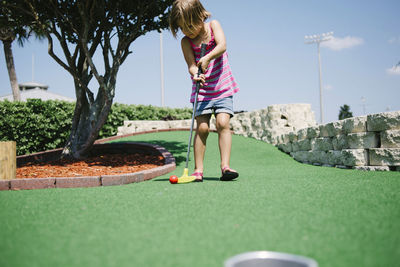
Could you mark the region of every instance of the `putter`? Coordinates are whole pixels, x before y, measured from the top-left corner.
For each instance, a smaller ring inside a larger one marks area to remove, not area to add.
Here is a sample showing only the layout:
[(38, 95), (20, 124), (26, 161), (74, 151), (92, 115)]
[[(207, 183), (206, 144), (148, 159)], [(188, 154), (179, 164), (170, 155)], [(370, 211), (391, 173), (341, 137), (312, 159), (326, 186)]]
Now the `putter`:
[[(188, 146), (187, 150), (186, 163), (184, 171), (182, 176), (178, 178), (178, 183), (187, 183), (192, 182), (197, 178), (194, 176), (189, 176), (188, 173), (188, 164), (190, 152), (190, 148), (192, 140), (192, 135), (194, 123), (195, 113), (197, 109), (197, 100), (200, 87), (200, 82), (196, 82), (196, 89), (194, 102), (192, 116), (190, 132)], [(201, 49), (200, 58), (202, 58), (205, 54), (207, 45), (205, 44), (201, 44)], [(201, 73), (202, 75), (202, 70), (201, 65), (198, 70), (198, 77)]]

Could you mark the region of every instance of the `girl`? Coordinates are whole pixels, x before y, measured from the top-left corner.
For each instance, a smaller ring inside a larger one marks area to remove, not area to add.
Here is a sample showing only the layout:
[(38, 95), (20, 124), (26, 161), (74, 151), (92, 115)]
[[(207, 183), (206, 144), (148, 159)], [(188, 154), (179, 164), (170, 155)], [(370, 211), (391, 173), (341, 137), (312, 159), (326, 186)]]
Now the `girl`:
[[(196, 82), (200, 81), (201, 87), (198, 96), (198, 106), (195, 115), (197, 126), (194, 141), (195, 172), (191, 175), (196, 177), (196, 181), (203, 182), (203, 163), (210, 122), (211, 114), (215, 113), (221, 162), (221, 176), (220, 180), (225, 181), (234, 179), (239, 176), (238, 172), (229, 167), (232, 140), (230, 128), (230, 118), (234, 115), (233, 108), (233, 94), (239, 91), (238, 86), (231, 72), (226, 51), (226, 42), (223, 30), (219, 22), (215, 20), (208, 22), (205, 21), (212, 15), (205, 10), (199, 0), (176, 0), (173, 4), (170, 16), (170, 28), (173, 35), (176, 39), (179, 29), (183, 32), (184, 36), (181, 42), (183, 53), (193, 82), (191, 98), (190, 100), (193, 104), (196, 87)], [(207, 43), (206, 55), (200, 59), (200, 47), (202, 43)], [(198, 68), (201, 68), (204, 74), (197, 76)]]

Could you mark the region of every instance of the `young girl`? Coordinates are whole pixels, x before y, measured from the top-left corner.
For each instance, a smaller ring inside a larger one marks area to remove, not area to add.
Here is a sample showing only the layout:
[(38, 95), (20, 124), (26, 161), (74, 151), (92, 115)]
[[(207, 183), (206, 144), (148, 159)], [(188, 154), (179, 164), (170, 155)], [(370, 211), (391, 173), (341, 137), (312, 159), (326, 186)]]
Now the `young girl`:
[[(197, 125), (194, 143), (195, 172), (191, 175), (196, 177), (196, 181), (203, 182), (203, 163), (207, 139), (209, 132), (211, 114), (214, 113), (216, 118), (216, 126), (219, 139), (219, 146), (221, 162), (221, 176), (220, 180), (225, 181), (231, 180), (236, 178), (240, 175), (229, 166), (232, 141), (230, 127), (230, 118), (234, 115), (233, 106), (233, 94), (239, 91), (238, 86), (231, 72), (226, 51), (226, 42), (223, 30), (219, 22), (215, 20), (208, 22), (205, 21), (212, 15), (205, 10), (199, 0), (176, 0), (173, 4), (170, 16), (170, 28), (175, 39), (180, 28), (185, 36), (181, 42), (183, 52), (193, 83), (192, 88), (192, 92), (190, 100), (193, 104), (196, 90), (196, 82), (200, 82), (201, 87), (198, 96), (198, 106), (195, 115)], [(206, 54), (200, 59), (200, 47), (202, 43), (207, 44)], [(204, 74), (197, 76), (198, 68), (201, 68)]]

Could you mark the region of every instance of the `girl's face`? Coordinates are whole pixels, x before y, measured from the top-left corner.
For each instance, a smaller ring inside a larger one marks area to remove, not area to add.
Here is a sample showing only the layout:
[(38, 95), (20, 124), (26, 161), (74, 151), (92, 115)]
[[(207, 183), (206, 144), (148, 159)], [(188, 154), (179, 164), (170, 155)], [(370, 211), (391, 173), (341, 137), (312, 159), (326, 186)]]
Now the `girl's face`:
[(198, 25), (186, 24), (180, 23), (180, 28), (184, 35), (192, 39), (196, 38), (200, 33), (203, 27), (203, 23), (202, 23)]

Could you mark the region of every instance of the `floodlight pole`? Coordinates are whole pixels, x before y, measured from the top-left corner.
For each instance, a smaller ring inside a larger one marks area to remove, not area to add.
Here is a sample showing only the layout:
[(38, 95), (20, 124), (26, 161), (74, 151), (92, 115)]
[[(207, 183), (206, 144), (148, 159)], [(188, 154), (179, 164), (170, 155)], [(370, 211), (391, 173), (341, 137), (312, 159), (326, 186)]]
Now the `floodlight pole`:
[(325, 33), (318, 35), (305, 36), (305, 43), (307, 44), (311, 44), (315, 43), (317, 44), (318, 54), (319, 76), (319, 86), (320, 106), (320, 123), (323, 124), (323, 99), (322, 78), (321, 58), (320, 53), (320, 43), (326, 41), (330, 40), (333, 34), (333, 32), (327, 32), (329, 33)]
[(160, 34), (160, 74), (161, 92), (161, 106), (164, 107), (164, 71), (163, 54), (163, 36), (161, 31)]
[(320, 105), (320, 123), (323, 124), (323, 100), (322, 93), (323, 95), (322, 88), (322, 77), (321, 64), (320, 47), (320, 42), (317, 43), (318, 50), (318, 54), (319, 72), (319, 87)]

